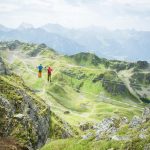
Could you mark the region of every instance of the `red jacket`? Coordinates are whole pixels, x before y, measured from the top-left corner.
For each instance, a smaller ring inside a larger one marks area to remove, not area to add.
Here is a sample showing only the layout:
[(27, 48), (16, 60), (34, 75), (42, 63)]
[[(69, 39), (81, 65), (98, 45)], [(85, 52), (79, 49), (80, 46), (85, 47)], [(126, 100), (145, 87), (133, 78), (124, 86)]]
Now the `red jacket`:
[(54, 70), (53, 69), (49, 67), (47, 70), (49, 75), (50, 74), (52, 74), (50, 73)]

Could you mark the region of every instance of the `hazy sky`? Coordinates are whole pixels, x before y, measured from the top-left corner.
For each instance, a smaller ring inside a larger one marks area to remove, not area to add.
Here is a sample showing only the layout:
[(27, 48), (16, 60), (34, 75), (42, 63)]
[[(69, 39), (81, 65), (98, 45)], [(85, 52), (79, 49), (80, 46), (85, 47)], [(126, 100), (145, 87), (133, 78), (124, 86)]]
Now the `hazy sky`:
[(150, 30), (150, 0), (0, 0), (0, 23), (9, 27), (16, 27), (23, 22), (30, 23), (37, 27), (38, 26), (48, 23), (53, 23), (60, 24), (67, 27), (72, 28), (77, 28), (91, 26), (98, 26), (116, 29), (117, 28), (132, 28), (140, 30)]

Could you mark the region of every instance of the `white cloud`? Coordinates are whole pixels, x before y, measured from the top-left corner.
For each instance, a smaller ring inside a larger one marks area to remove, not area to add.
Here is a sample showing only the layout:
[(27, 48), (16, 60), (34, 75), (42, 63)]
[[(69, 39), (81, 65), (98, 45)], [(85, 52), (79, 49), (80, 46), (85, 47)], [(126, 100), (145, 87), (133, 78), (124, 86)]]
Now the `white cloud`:
[(19, 8), (18, 7), (18, 6), (12, 4), (8, 4), (10, 5), (3, 3), (5, 4), (0, 4), (0, 13), (12, 12), (13, 11)]
[(22, 22), (32, 23), (35, 26), (39, 26), (46, 23), (57, 23), (69, 27), (84, 27), (92, 25), (100, 26), (104, 26), (110, 28), (133, 28), (143, 30), (150, 30), (150, 0), (20, 0), (0, 0), (0, 23), (8, 26), (12, 26), (16, 27), (18, 25)]

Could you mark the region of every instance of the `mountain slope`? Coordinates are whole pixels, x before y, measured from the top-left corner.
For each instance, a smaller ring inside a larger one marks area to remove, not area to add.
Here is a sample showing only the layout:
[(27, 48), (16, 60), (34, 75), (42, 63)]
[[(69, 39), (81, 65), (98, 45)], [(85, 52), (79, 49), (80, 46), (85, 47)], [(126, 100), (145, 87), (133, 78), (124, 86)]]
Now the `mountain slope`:
[(49, 32), (55, 33), (73, 40), (79, 44), (84, 46), (86, 51), (87, 50), (91, 50), (91, 51), (96, 53), (96, 55), (114, 59), (137, 60), (149, 60), (150, 55), (149, 54), (149, 49), (150, 45), (148, 41), (149, 41), (150, 37), (150, 32), (148, 31), (125, 30), (116, 30), (112, 31), (105, 29), (107, 28), (90, 27), (82, 29), (68, 29), (61, 27), (62, 26), (56, 27), (59, 25), (48, 24), (48, 25), (41, 27), (45, 30)]
[(7, 32), (1, 31), (0, 40), (5, 41), (18, 40), (26, 42), (34, 43), (41, 44), (39, 43), (44, 43), (53, 48), (54, 49), (58, 50), (60, 53), (64, 53), (71, 52), (68, 54), (72, 54), (76, 52), (84, 50), (84, 46), (81, 45), (72, 40), (54, 33), (49, 33), (44, 30), (39, 28), (40, 29), (30, 28), (20, 28), (18, 29), (12, 30)]
[[(35, 149), (39, 148), (44, 145), (46, 141), (49, 136), (50, 113), (51, 112), (49, 108), (41, 98), (37, 96), (24, 84), (23, 80), (18, 76), (9, 72), (9, 73), (5, 71), (3, 72), (1, 71), (0, 78), (0, 117), (1, 115), (0, 122), (0, 127), (1, 140), (8, 141), (4, 139), (10, 137), (13, 139), (17, 140), (20, 145), (22, 145), (22, 149), (32, 148)], [(0, 145), (0, 149), (9, 149), (9, 147), (13, 147), (14, 146), (9, 143), (6, 145)], [(6, 68), (2, 66), (0, 66), (1, 70)], [(1, 63), (3, 63), (2, 60)]]
[(150, 55), (149, 51), (150, 45), (149, 41), (150, 39), (150, 32), (148, 31), (125, 30), (119, 30), (111, 31), (104, 28), (92, 27), (87, 28), (83, 29), (68, 29), (56, 24), (48, 24), (38, 28), (35, 28), (30, 25), (26, 24), (23, 24), (22, 27), (15, 29), (9, 29), (5, 27), (0, 27), (0, 39), (5, 41), (10, 40), (19, 40), (32, 43), (33, 42), (38, 44), (43, 43), (47, 44), (48, 46), (53, 48), (57, 50), (59, 52), (64, 54), (68, 54), (70, 55), (85, 51), (90, 51), (101, 57), (110, 58), (112, 59), (127, 60), (135, 61), (140, 60), (145, 60), (149, 61)]
[[(46, 145), (43, 149), (56, 149), (60, 150), (65, 149), (94, 149), (107, 149), (112, 148), (116, 149), (121, 148), (135, 149), (140, 146), (140, 148), (148, 147), (149, 139), (149, 112), (149, 108), (144, 109), (145, 106), (148, 106), (149, 101), (149, 74), (150, 70), (148, 62), (144, 61), (139, 61), (135, 63), (113, 60), (102, 59), (93, 54), (87, 53), (80, 53), (72, 56), (60, 55), (54, 50), (43, 44), (38, 45), (34, 44), (25, 43), (18, 41), (13, 41), (9, 42), (0, 42), (0, 56), (2, 57), (0, 65), (0, 71), (3, 75), (0, 76), (0, 88), (8, 90), (2, 90), (1, 94), (2, 98), (1, 116), (2, 134), (8, 126), (10, 130), (6, 133), (18, 139), (20, 143), (26, 146), (32, 147), (35, 149), (42, 146), (48, 137), (51, 139), (50, 144)], [(44, 68), (42, 78), (37, 77), (38, 72), (37, 67), (40, 63), (45, 67), (51, 66), (53, 69), (51, 83), (47, 82), (47, 72)], [(9, 120), (11, 117), (13, 127), (9, 125), (5, 118), (5, 114), (10, 111), (11, 116), (8, 116)], [(16, 109), (9, 110), (4, 104), (7, 104), (12, 101), (11, 106)], [(51, 111), (49, 118), (44, 119), (48, 114), (47, 110), (50, 105)], [(22, 118), (26, 118), (29, 126), (25, 126), (24, 122), (22, 122)], [(133, 117), (138, 116), (143, 112), (143, 117)], [(14, 72), (15, 74), (10, 75), (10, 72)], [(30, 117), (33, 123), (31, 126)], [(3, 104), (4, 100), (8, 102)], [(46, 121), (40, 121), (41, 119)]]
[[(78, 121), (86, 117), (86, 121), (94, 121), (98, 119), (101, 119), (107, 116), (111, 116), (114, 114), (125, 115), (130, 118), (133, 114), (137, 114), (141, 111), (144, 104), (140, 104), (141, 100), (137, 100), (130, 92), (127, 86), (125, 85), (123, 80), (119, 78), (118, 73), (114, 70), (123, 69), (127, 72), (129, 70), (124, 69), (124, 65), (127, 69), (131, 65), (133, 69), (136, 65), (136, 63), (132, 65), (129, 63), (123, 63), (122, 61), (123, 66), (118, 66), (119, 62), (115, 61), (110, 61), (103, 59), (101, 59), (96, 56), (92, 54), (88, 54), (82, 53), (74, 56), (68, 57), (59, 55), (47, 47), (43, 48), (39, 45), (32, 45), (25, 43), (18, 43), (18, 46), (13, 49), (9, 50), (8, 45), (10, 48), (10, 43), (4, 42), (2, 48), (7, 46), (6, 50), (1, 50), (1, 52), (12, 69), (23, 78), (27, 85), (37, 92), (39, 96), (46, 100), (46, 101), (51, 107), (54, 112), (59, 115), (72, 125), (78, 125)], [(36, 65), (42, 64), (45, 66), (51, 66), (54, 70), (51, 84), (47, 83), (46, 78), (46, 73), (44, 70), (42, 79), (37, 79), (37, 74)], [(41, 51), (35, 55), (31, 55), (31, 53), (36, 52), (37, 48)], [(63, 113), (69, 111), (68, 115)]]

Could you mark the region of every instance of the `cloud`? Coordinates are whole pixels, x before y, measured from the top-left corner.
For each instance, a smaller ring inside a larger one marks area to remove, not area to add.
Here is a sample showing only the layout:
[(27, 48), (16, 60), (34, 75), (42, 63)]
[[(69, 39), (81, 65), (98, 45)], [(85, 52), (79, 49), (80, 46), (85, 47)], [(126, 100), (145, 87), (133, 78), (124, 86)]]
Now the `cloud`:
[(5, 3), (3, 4), (4, 3), (0, 4), (0, 13), (12, 12), (13, 11), (18, 9), (18, 6), (17, 6), (13, 4), (9, 4), (9, 5)]
[(57, 23), (67, 27), (74, 28), (85, 27), (93, 25), (98, 26), (104, 26), (108, 28), (133, 28), (143, 30), (150, 30), (150, 0), (20, 0), (0, 0), (0, 23), (5, 25), (12, 26), (16, 27), (18, 25), (22, 22), (32, 23), (33, 25), (38, 26), (48, 23)]

